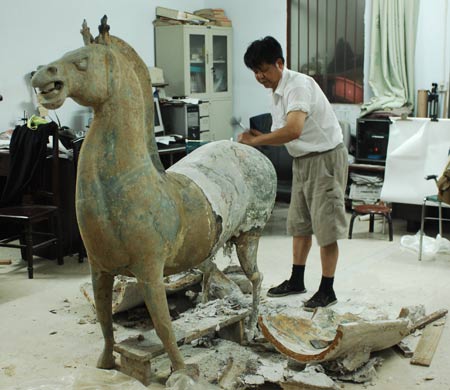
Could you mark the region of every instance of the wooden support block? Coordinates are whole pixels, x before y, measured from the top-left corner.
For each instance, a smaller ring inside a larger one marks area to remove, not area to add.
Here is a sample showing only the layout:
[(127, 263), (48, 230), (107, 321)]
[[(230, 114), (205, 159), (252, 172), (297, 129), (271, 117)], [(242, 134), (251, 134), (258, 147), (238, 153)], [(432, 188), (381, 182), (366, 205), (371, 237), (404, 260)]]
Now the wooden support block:
[(430, 366), (433, 356), (435, 352), (444, 327), (443, 325), (435, 326), (431, 324), (426, 327), (423, 332), (410, 363), (416, 365), (426, 366)]
[[(250, 315), (252, 309), (243, 308), (212, 316), (207, 307), (205, 310), (200, 309), (193, 312), (190, 317), (186, 314), (182, 317), (172, 322), (173, 328), (178, 345), (191, 343), (194, 340), (209, 334), (214, 334), (218, 327), (219, 331), (223, 331), (232, 337), (243, 340), (244, 329), (243, 325), (246, 317)], [(146, 385), (150, 382), (150, 360), (166, 352), (157, 334), (153, 329), (137, 337), (131, 337), (114, 345), (114, 351), (120, 353), (122, 366), (121, 371), (137, 379)], [(235, 329), (227, 331), (230, 327)]]
[(218, 337), (229, 341), (235, 342), (241, 345), (243, 344), (245, 340), (244, 335), (245, 335), (245, 331), (244, 320), (240, 320), (225, 327), (220, 329), (218, 332)]
[(122, 353), (120, 363), (120, 371), (125, 374), (133, 377), (138, 380), (146, 386), (150, 385), (151, 375), (151, 363), (149, 358), (129, 355), (129, 354)]
[[(193, 340), (215, 332), (218, 326), (220, 331), (233, 325), (237, 322), (243, 321), (250, 315), (251, 311), (250, 309), (238, 309), (233, 314), (229, 314), (219, 315), (214, 318), (208, 318), (200, 319), (198, 323), (196, 328), (190, 330), (186, 335), (184, 339), (184, 343), (189, 343)], [(179, 321), (177, 320), (175, 323)]]

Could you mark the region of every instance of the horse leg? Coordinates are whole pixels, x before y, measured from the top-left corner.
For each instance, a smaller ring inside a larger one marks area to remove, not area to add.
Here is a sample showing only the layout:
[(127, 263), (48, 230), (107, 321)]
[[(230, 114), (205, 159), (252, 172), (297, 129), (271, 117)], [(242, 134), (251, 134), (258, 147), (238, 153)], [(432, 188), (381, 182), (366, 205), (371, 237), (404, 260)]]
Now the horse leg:
[(104, 339), (104, 349), (97, 362), (97, 367), (104, 369), (111, 369), (115, 367), (115, 361), (113, 353), (114, 340), (112, 318), (112, 295), (114, 276), (106, 273), (97, 271), (92, 267), (91, 274), (97, 318), (100, 324)]
[(171, 361), (173, 370), (176, 371), (185, 368), (185, 363), (177, 345), (177, 341), (174, 334), (171, 322), (167, 300), (166, 292), (162, 276), (158, 278), (152, 278), (152, 282), (143, 282), (139, 279), (139, 284), (144, 297), (145, 302), (153, 323), (155, 330), (163, 345)]
[(250, 341), (253, 337), (257, 320), (258, 310), (262, 280), (263, 276), (258, 270), (257, 261), (257, 252), (260, 235), (261, 234), (252, 232), (254, 233), (243, 233), (238, 237), (233, 240), (235, 245), (238, 259), (245, 274), (252, 284), (252, 312), (247, 331), (247, 337)]
[(217, 266), (213, 261), (209, 259), (198, 266), (198, 269), (203, 273), (202, 284), (202, 297), (201, 301), (204, 305), (206, 303), (210, 300), (209, 291), (209, 285), (213, 272), (217, 271)]

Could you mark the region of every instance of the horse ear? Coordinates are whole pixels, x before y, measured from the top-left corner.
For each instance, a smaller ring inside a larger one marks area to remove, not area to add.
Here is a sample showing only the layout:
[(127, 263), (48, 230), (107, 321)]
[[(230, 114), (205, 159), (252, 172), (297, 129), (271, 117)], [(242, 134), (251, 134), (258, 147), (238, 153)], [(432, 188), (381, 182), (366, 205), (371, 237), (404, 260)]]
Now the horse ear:
[(101, 23), (98, 28), (99, 30), (99, 35), (96, 37), (95, 42), (101, 44), (106, 45), (110, 45), (111, 41), (109, 33), (110, 27), (107, 23), (107, 17), (105, 14), (101, 20)]
[(92, 44), (94, 41), (94, 39), (90, 32), (90, 30), (85, 19), (83, 21), (82, 28), (80, 31), (80, 32), (82, 35), (85, 46)]

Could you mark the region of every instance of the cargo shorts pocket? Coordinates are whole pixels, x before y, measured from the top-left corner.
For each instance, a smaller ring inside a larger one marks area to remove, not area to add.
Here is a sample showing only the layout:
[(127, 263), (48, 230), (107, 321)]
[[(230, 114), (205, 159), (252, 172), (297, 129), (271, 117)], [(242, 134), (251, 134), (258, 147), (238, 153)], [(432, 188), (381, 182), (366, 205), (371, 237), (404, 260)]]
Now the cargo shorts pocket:
[(332, 213), (344, 208), (344, 197), (340, 189), (341, 188), (332, 188), (326, 190), (326, 194), (327, 212)]

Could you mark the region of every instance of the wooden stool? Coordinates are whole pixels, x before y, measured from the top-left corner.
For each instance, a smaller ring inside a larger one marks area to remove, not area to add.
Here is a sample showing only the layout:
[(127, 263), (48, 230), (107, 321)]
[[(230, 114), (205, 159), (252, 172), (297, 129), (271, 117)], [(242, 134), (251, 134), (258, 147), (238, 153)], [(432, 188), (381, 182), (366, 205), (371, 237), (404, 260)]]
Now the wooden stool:
[(381, 215), (388, 221), (389, 233), (389, 241), (393, 241), (393, 231), (391, 213), (391, 208), (382, 203), (378, 204), (360, 205), (355, 206), (352, 211), (352, 216), (350, 222), (348, 239), (352, 239), (352, 234), (354, 219), (359, 215), (365, 215), (369, 214), (370, 218), (369, 227), (369, 232), (374, 232), (374, 218), (375, 214)]

